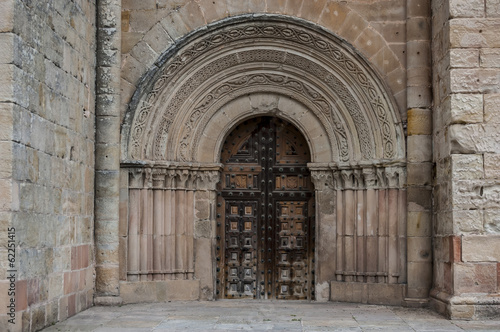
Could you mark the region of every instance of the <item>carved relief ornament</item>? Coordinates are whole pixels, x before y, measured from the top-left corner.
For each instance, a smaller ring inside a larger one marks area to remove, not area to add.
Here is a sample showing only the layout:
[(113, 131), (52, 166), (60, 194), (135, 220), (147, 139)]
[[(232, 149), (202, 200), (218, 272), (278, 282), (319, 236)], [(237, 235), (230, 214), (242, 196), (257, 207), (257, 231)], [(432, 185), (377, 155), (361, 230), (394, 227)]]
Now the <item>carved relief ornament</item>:
[[(236, 73), (246, 67), (272, 69), (276, 74), (272, 76), (259, 76), (269, 84), (286, 86), (293, 95), (297, 89), (321, 110), (330, 110), (325, 127), (331, 129), (337, 140), (341, 161), (347, 161), (346, 151), (354, 147), (347, 147), (346, 130), (355, 136), (361, 155), (357, 157), (349, 155), (349, 159), (391, 159), (404, 157), (404, 145), (398, 140), (401, 135), (400, 121), (392, 103), (384, 92), (383, 85), (375, 73), (357, 53), (347, 47), (345, 43), (320, 29), (292, 19), (285, 19), (270, 15), (264, 15), (245, 21), (239, 20), (234, 23), (229, 20), (219, 24), (215, 24), (199, 33), (183, 46), (169, 53), (159, 70), (149, 74), (150, 80), (137, 90), (131, 106), (132, 116), (128, 117), (123, 138), (128, 141), (128, 158), (142, 160), (165, 160), (167, 156), (167, 146), (181, 146), (180, 156), (170, 156), (180, 161), (192, 159), (188, 152), (193, 149), (191, 137), (196, 138), (196, 121), (216, 98), (234, 87), (236, 83), (256, 81), (257, 77), (232, 77), (228, 81), (228, 73)], [(206, 96), (202, 103), (193, 108), (185, 107), (187, 101), (200, 92)], [(337, 96), (340, 107), (334, 107), (333, 102), (319, 92), (329, 91)], [(170, 137), (174, 124), (185, 125), (184, 134)], [(307, 74), (308, 83), (290, 79), (290, 70), (295, 76)], [(248, 49), (248, 43), (252, 39), (253, 49)], [(332, 112), (339, 108), (343, 110), (342, 114)], [(285, 85), (284, 77), (288, 77), (289, 86)], [(223, 82), (213, 89), (214, 82)], [(348, 128), (342, 124), (348, 122), (352, 125)]]

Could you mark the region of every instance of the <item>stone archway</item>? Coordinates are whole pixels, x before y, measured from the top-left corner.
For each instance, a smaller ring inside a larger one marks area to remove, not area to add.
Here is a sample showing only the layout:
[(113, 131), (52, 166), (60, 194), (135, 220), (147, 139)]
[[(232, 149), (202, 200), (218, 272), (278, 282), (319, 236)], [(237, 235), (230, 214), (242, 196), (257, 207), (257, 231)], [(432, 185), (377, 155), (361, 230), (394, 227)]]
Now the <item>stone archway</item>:
[(216, 204), (216, 187), (221, 169), (219, 158), (224, 138), (237, 123), (255, 116), (276, 116), (291, 122), (304, 136), (311, 150), (310, 169), (316, 192), (317, 226), (316, 230), (315, 283), (317, 300), (359, 300), (348, 297), (355, 293), (380, 303), (401, 303), (406, 277), (406, 243), (405, 143), (400, 120), (383, 82), (365, 60), (345, 42), (318, 27), (301, 20), (270, 15), (260, 15), (229, 19), (217, 23), (186, 37), (160, 59), (136, 92), (122, 127), (122, 168), (128, 171), (128, 211), (125, 266), (122, 286), (137, 290), (153, 280), (156, 287), (183, 294), (168, 298), (212, 298), (215, 292)]

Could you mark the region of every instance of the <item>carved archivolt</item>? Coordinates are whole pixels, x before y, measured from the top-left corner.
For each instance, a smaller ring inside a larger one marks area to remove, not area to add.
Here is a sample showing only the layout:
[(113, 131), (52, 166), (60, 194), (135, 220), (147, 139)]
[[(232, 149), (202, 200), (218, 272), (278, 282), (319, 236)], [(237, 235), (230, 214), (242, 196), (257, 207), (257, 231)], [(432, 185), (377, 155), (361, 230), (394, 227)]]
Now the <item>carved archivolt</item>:
[[(272, 91), (297, 100), (306, 105), (322, 125), (334, 148), (330, 153), (330, 161), (346, 164), (365, 160), (402, 159), (404, 155), (402, 128), (392, 101), (385, 92), (384, 84), (361, 56), (339, 39), (310, 24), (295, 20), (269, 15), (263, 15), (246, 21), (230, 20), (215, 24), (185, 40), (183, 45), (169, 51), (136, 92), (122, 130), (123, 154), (125, 160), (161, 160), (211, 162), (215, 160), (197, 160), (194, 152), (199, 144), (204, 129), (218, 110), (233, 99), (245, 94)], [(252, 112), (250, 107), (241, 112)], [(223, 128), (228, 132), (232, 128)]]
[(269, 92), (273, 88), (280, 88), (285, 91), (293, 91), (296, 98), (301, 97), (300, 99), (304, 101), (309, 105), (312, 112), (319, 118), (332, 125), (327, 131), (330, 140), (337, 142), (340, 160), (345, 161), (349, 161), (349, 148), (346, 130), (341, 119), (333, 109), (331, 104), (322, 93), (315, 89), (311, 85), (289, 76), (270, 73), (255, 73), (251, 74), (238, 76), (218, 85), (207, 94), (203, 98), (194, 108), (194, 110), (189, 116), (182, 126), (180, 143), (178, 146), (180, 150), (179, 154), (181, 161), (188, 161), (195, 157), (195, 151), (192, 147), (197, 146), (201, 137), (202, 131), (196, 131), (198, 127), (205, 128), (208, 122), (214, 117), (214, 113), (219, 109), (220, 104), (224, 104), (224, 99), (228, 97), (233, 99), (242, 94), (247, 94), (265, 89)]

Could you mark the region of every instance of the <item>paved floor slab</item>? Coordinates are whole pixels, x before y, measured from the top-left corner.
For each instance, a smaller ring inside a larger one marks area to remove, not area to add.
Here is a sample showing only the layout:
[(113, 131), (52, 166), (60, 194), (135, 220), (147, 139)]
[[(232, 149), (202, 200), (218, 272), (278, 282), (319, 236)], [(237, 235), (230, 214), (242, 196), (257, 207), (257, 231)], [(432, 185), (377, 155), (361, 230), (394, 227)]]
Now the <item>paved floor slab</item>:
[(297, 301), (290, 302), (270, 301), (245, 301), (224, 300), (211, 302), (177, 302), (150, 304), (138, 304), (115, 307), (93, 307), (64, 321), (41, 331), (46, 332), (71, 332), (86, 331), (101, 332), (192, 331), (277, 331), (296, 332), (337, 331), (381, 331), (386, 332), (395, 331), (399, 332), (434, 331), (500, 331), (500, 320), (476, 321), (450, 321), (430, 310), (383, 306), (342, 303), (316, 303)]

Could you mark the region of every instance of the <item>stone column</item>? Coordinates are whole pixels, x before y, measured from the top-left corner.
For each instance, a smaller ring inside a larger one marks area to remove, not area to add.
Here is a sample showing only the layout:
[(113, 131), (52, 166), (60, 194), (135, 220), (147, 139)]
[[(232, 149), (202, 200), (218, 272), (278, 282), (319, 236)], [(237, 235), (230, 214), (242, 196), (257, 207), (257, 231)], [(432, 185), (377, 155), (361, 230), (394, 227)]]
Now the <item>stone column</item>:
[(194, 200), (194, 278), (200, 280), (200, 300), (213, 300), (215, 293), (215, 270), (216, 266), (215, 255), (215, 250), (216, 243), (215, 239), (216, 229), (216, 218), (215, 207), (217, 194), (216, 189), (216, 185), (220, 177), (220, 171), (214, 170), (198, 172), (197, 180), (195, 185)]
[(407, 228), (408, 284), (406, 306), (421, 306), (427, 303), (432, 280), (431, 229), (432, 191), (431, 183), (433, 167), (432, 158), (432, 111), (430, 33), (431, 29), (430, 18), (430, 0), (407, 0), (407, 7), (407, 116), (408, 120), (407, 129), (407, 174), (408, 178), (407, 187)]
[(337, 229), (335, 213), (336, 201), (336, 193), (333, 187), (333, 180), (332, 173), (327, 166), (323, 167), (314, 166), (314, 168), (310, 167), (312, 180), (314, 184), (316, 204), (315, 211), (315, 235), (316, 239), (315, 254), (315, 259), (316, 263), (314, 268), (317, 272), (315, 274), (315, 300), (321, 302), (325, 302), (329, 300), (330, 296), (330, 287), (329, 282), (335, 278), (336, 262), (336, 235)]
[(111, 304), (120, 303), (119, 292), (119, 184), (120, 150), (119, 140), (120, 130), (120, 73), (121, 51), (121, 0), (98, 0), (97, 5), (97, 67), (96, 90), (96, 133), (95, 156), (95, 236), (96, 258), (96, 287), (95, 304)]

